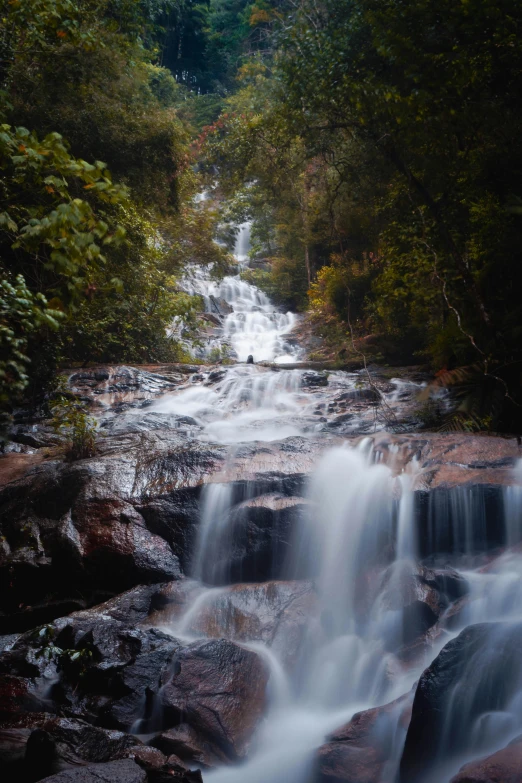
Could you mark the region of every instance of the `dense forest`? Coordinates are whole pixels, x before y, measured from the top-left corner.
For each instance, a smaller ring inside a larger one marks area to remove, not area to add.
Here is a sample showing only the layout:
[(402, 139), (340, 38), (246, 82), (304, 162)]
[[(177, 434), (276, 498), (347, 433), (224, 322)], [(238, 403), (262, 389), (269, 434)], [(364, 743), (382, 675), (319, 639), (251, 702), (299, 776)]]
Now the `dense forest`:
[[(522, 118), (522, 8), (515, 0), (405, 0), (256, 0), (77, 0), (10, 0), (0, 16), (0, 201), (0, 399), (5, 413), (21, 398), (38, 399), (59, 365), (90, 362), (159, 362), (189, 359), (188, 351), (167, 330), (175, 318), (184, 321), (186, 334), (197, 333), (197, 301), (183, 292), (177, 283), (186, 263), (213, 263), (217, 275), (230, 263), (226, 242), (215, 242), (229, 224), (249, 218), (253, 223), (253, 256), (269, 260), (267, 267), (247, 271), (249, 278), (283, 305), (302, 311), (338, 363), (352, 354), (379, 361), (429, 365), (438, 384), (452, 386), (462, 401), (447, 427), (518, 431), (522, 417), (522, 305), (519, 291), (522, 237), (522, 157), (519, 134)], [(214, 190), (213, 207), (199, 209), (193, 197), (204, 188)]]

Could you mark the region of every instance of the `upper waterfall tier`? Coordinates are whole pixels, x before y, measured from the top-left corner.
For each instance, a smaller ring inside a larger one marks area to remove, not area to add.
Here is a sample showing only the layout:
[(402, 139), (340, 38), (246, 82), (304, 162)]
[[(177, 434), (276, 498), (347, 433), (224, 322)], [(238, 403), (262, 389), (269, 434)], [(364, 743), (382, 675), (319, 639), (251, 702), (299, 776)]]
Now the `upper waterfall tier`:
[(182, 282), (183, 287), (188, 293), (201, 296), (204, 302), (205, 312), (211, 316), (213, 325), (198, 353), (203, 358), (211, 356), (215, 350), (224, 350), (230, 357), (245, 363), (250, 355), (255, 361), (296, 362), (302, 358), (302, 350), (296, 345), (291, 343), (288, 338), (296, 323), (298, 317), (292, 312), (283, 312), (273, 304), (264, 292), (241, 278), (243, 269), (248, 266), (248, 254), (250, 247), (250, 223), (244, 223), (239, 228), (234, 254), (240, 270), (237, 275), (227, 276), (220, 280), (212, 279), (208, 270), (197, 267), (187, 270)]

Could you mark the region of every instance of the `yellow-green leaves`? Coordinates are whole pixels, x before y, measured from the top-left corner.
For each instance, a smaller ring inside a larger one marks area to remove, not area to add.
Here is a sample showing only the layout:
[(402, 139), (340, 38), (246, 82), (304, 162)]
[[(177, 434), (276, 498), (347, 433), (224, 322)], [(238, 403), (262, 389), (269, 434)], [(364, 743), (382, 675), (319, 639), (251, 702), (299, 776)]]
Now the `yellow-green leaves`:
[(9, 232), (13, 250), (26, 252), (36, 265), (40, 265), (51, 274), (49, 285), (67, 301), (72, 303), (81, 292), (85, 282), (104, 260), (102, 249), (103, 245), (120, 241), (124, 233), (122, 227), (112, 226), (97, 213), (102, 204), (123, 204), (127, 198), (126, 188), (113, 183), (104, 163), (98, 160), (93, 164), (75, 158), (69, 153), (61, 136), (57, 133), (50, 133), (41, 142), (35, 134), (22, 127), (15, 128), (5, 124), (0, 127), (0, 167), (5, 183), (5, 203), (0, 205), (0, 231)]

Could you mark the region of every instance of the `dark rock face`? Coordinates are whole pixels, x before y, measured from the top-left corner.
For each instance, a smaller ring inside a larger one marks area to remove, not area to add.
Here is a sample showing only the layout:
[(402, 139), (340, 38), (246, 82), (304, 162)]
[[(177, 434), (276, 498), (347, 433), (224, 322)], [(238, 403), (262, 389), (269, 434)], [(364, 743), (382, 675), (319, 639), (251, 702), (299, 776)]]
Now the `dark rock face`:
[(190, 564), (190, 559), (195, 547), (197, 535), (200, 511), (200, 504), (199, 499), (200, 487), (192, 487), (172, 492), (169, 497), (164, 497), (152, 500), (146, 504), (138, 506), (137, 509), (145, 520), (147, 527), (151, 532), (167, 541), (180, 563), (182, 570), (187, 574)]
[(328, 385), (328, 376), (326, 372), (322, 371), (317, 371), (309, 370), (301, 374), (301, 386), (306, 388), (307, 387), (316, 387), (320, 386), (323, 387)]
[(505, 711), (522, 682), (522, 662), (520, 658), (520, 645), (522, 641), (522, 624), (488, 623), (468, 627), (456, 638), (448, 643), (422, 676), (417, 687), (400, 767), (400, 783), (417, 783), (425, 778), (441, 760), (447, 761), (461, 754), (481, 750), (474, 745), (473, 728), (478, 718), (484, 714), (497, 711)]
[(505, 748), (489, 756), (477, 760), (465, 765), (456, 776), (452, 777), (451, 783), (522, 783), (522, 737), (518, 737)]
[(135, 438), (125, 445), (117, 437), (103, 444), (107, 454), (90, 460), (69, 464), (52, 461), (35, 468), (23, 478), (8, 485), (0, 492), (0, 507), (2, 512), (4, 544), (0, 552), (0, 608), (7, 616), (0, 625), (0, 632), (20, 631), (85, 606), (84, 601), (91, 604), (138, 584), (156, 583), (178, 578), (181, 574), (179, 562), (174, 550), (186, 552), (189, 541), (179, 534), (180, 519), (165, 524), (165, 515), (158, 523), (151, 512), (151, 530), (138, 508), (144, 505), (143, 489), (160, 493), (172, 482), (198, 482), (198, 474), (214, 466), (215, 460), (206, 448), (185, 451), (172, 460), (171, 449), (178, 450), (181, 444), (175, 439), (158, 438), (150, 453)]
[[(23, 711), (25, 703), (27, 712), (57, 711), (111, 728), (128, 730), (154, 700), (169, 669), (175, 654), (181, 646), (175, 639), (154, 629), (133, 628), (109, 615), (111, 611), (117, 615), (125, 608), (110, 601), (97, 615), (93, 610), (56, 621), (43, 636), (29, 632), (18, 639), (11, 649), (0, 655), (0, 671), (8, 671), (17, 676), (5, 675), (4, 680), (14, 694), (13, 700), (5, 699), (7, 714)], [(45, 703), (34, 695), (48, 690)], [(8, 706), (15, 701), (13, 709)]]
[(411, 708), (412, 695), (408, 694), (387, 705), (355, 714), (349, 723), (334, 733), (318, 751), (315, 766), (314, 783), (393, 783), (397, 755), (406, 730)]
[[(243, 757), (263, 711), (268, 673), (258, 655), (224, 639), (186, 645), (154, 628), (134, 627), (121, 618), (133, 617), (135, 622), (146, 618), (151, 607), (163, 605), (165, 599), (160, 590), (149, 587), (136, 588), (99, 606), (54, 622), (43, 634), (27, 632), (0, 655), (0, 687), (3, 693), (0, 732), (0, 763), (25, 773), (28, 783), (75, 765), (112, 761), (133, 753), (137, 763), (147, 768), (148, 780), (156, 783), (173, 778), (196, 783), (180, 759), (208, 766)], [(161, 730), (154, 749), (136, 751), (139, 740), (123, 732), (133, 727), (150, 732)]]
[(206, 582), (216, 585), (245, 582), (255, 582), (281, 578), (284, 572), (284, 567), (290, 555), (290, 547), (294, 531), (299, 522), (306, 502), (301, 498), (272, 493), (257, 496), (234, 506), (224, 528), (227, 532), (216, 549), (209, 569), (204, 569), (203, 577)]
[(231, 642), (222, 639), (194, 643), (183, 650), (176, 656), (176, 669), (172, 678), (162, 689), (162, 703), (166, 720), (172, 724), (187, 723), (232, 761), (244, 757), (250, 740), (265, 707), (265, 691), (268, 678), (267, 669), (257, 655)]
[(115, 761), (104, 764), (93, 764), (74, 769), (70, 769), (44, 779), (50, 783), (146, 783), (147, 775), (145, 771), (133, 761), (129, 759)]

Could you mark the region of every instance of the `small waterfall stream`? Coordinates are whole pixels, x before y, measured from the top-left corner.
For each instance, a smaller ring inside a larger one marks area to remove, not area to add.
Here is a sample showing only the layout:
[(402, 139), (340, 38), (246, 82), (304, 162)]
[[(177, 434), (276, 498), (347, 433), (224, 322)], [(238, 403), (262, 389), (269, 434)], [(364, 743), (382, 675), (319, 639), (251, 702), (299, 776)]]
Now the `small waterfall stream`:
[[(307, 511), (303, 511), (277, 579), (312, 581), (318, 609), (312, 614), (296, 660), (290, 665), (271, 644), (244, 637), (234, 622), (231, 588), (235, 552), (237, 526), (248, 526), (248, 515), (239, 513), (265, 491), (255, 483), (234, 485), (233, 475), (203, 488), (198, 541), (191, 570), (195, 588), (181, 617), (159, 626), (175, 636), (191, 640), (213, 635), (207, 617), (218, 617), (216, 633), (225, 633), (261, 656), (270, 673), (268, 711), (252, 742), (248, 759), (244, 763), (203, 772), (207, 783), (310, 783), (316, 749), (357, 712), (388, 704), (388, 756), (376, 783), (403, 783), (446, 783), (466, 760), (502, 747), (522, 731), (522, 667), (512, 633), (522, 622), (522, 466), (513, 474), (513, 485), (500, 492), (502, 506), (495, 522), (501, 548), (486, 554), (490, 537), (486, 495), (476, 486), (431, 494), (422, 512), (418, 492), (424, 468), (413, 457), (403, 464), (391, 447), (385, 460), (370, 437), (325, 449), (306, 491)], [(230, 445), (230, 466), (237, 451), (252, 441), (277, 441), (324, 432), (334, 395), (355, 398), (359, 379), (348, 373), (331, 373), (328, 394), (321, 385), (308, 384), (304, 369), (274, 371), (255, 365), (239, 364), (217, 369), (213, 381), (188, 386), (156, 403), (155, 410), (195, 418), (201, 440)], [(252, 353), (255, 361), (296, 362), (301, 351), (286, 342), (296, 316), (279, 312), (262, 292), (236, 275), (216, 282), (194, 274), (185, 284), (188, 291), (202, 295), (208, 312), (223, 310), (210, 346), (229, 344), (240, 363)], [(411, 703), (415, 683), (445, 645), (469, 624), (499, 622), (507, 622), (463, 669), (458, 686), (444, 694), (444, 730), (434, 741), (438, 748), (428, 774), (412, 779), (399, 770), (407, 729), (404, 713)], [(427, 593), (434, 580), (461, 589), (467, 600), (458, 605), (459, 594), (437, 611), (441, 614), (433, 621)], [(509, 658), (501, 698), (487, 698), (491, 666), (500, 647)], [(389, 406), (398, 406), (415, 384), (399, 380), (382, 394)], [(378, 421), (369, 406), (352, 420), (359, 431), (377, 427)], [(248, 254), (249, 226), (243, 225), (237, 240), (236, 258), (244, 264)]]

